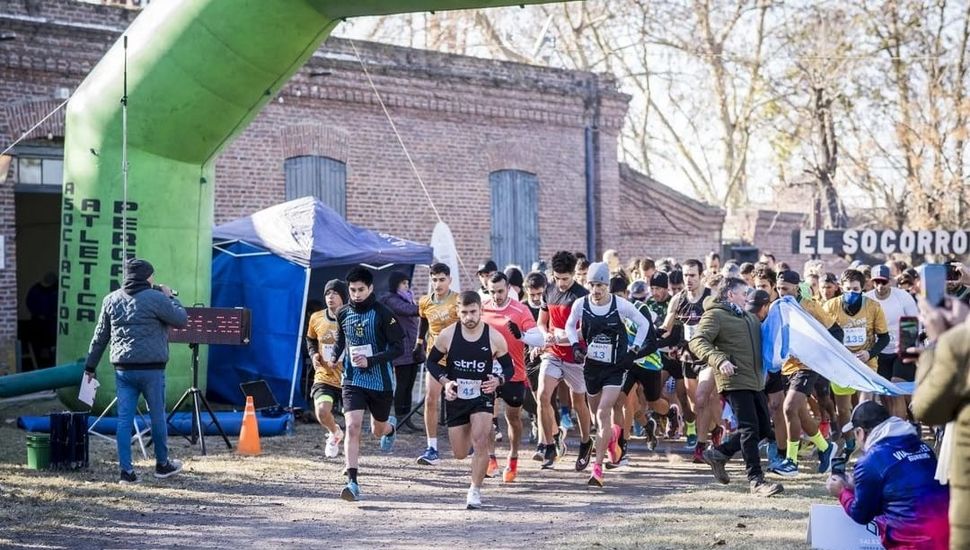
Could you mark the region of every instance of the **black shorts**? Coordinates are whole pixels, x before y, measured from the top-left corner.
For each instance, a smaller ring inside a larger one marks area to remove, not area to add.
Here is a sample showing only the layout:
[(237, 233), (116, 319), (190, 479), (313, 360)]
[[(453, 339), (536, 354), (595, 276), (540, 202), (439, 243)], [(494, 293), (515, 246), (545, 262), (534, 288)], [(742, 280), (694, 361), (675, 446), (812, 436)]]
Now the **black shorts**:
[(767, 373), (764, 392), (768, 395), (784, 391), (786, 386), (785, 378), (780, 371)]
[(830, 381), (826, 378), (824, 376), (818, 375), (815, 383), (814, 394), (818, 400), (831, 398), (831, 388)]
[(650, 402), (658, 400), (662, 394), (662, 380), (661, 371), (635, 366), (627, 370), (624, 376), (622, 388), (623, 393), (629, 395), (638, 382), (643, 389), (646, 400)]
[(913, 382), (915, 379), (916, 363), (912, 363), (908, 364), (904, 363), (898, 354), (880, 354), (877, 356), (878, 374), (890, 381), (894, 378), (901, 379), (908, 382)]
[(445, 401), (446, 422), (448, 428), (463, 426), (470, 423), (470, 416), (477, 413), (486, 413), (491, 417), (494, 411), (494, 395), (482, 393), (479, 397), (472, 399), (456, 399), (452, 401)]
[(668, 374), (676, 380), (682, 380), (684, 376), (682, 364), (679, 360), (668, 357), (667, 354), (662, 354), (661, 359), (664, 371), (668, 372)]
[(699, 377), (699, 372), (708, 365), (702, 362), (696, 363), (691, 361), (689, 362), (683, 362), (682, 368), (683, 368), (684, 377), (688, 379), (695, 380)]
[(368, 410), (375, 421), (384, 422), (388, 420), (393, 403), (393, 392), (387, 392), (368, 389), (355, 386), (343, 386), (343, 403), (345, 412), (349, 412), (359, 410)]
[(328, 401), (333, 404), (340, 403), (342, 399), (342, 389), (328, 384), (320, 383), (314, 383), (312, 386), (310, 391), (311, 399), (315, 404), (321, 401)]
[(600, 393), (603, 387), (610, 386), (622, 387), (624, 380), (624, 374), (627, 369), (615, 366), (609, 367), (587, 366), (584, 370), (584, 377), (589, 395), (596, 395)]
[(523, 405), (527, 389), (524, 381), (515, 382), (511, 381), (502, 385), (498, 391), (498, 397), (502, 399), (508, 407), (520, 407)]
[(815, 387), (818, 378), (818, 374), (808, 369), (800, 369), (788, 377), (788, 391), (794, 390), (807, 396), (811, 395)]

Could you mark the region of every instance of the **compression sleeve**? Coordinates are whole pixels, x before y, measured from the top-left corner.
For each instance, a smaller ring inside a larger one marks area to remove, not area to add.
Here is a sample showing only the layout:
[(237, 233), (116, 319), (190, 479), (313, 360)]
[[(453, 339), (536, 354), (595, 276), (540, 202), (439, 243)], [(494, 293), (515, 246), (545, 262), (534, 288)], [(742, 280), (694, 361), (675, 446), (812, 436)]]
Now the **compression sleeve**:
[(582, 317), (582, 309), (588, 297), (582, 297), (574, 301), (571, 308), (570, 314), (566, 322), (565, 329), (570, 345), (574, 345), (579, 343), (580, 339), (577, 327)]
[(425, 366), (428, 373), (431, 374), (435, 381), (439, 381), (441, 377), (447, 376), (445, 369), (440, 364), (441, 359), (444, 357), (444, 353), (439, 350), (436, 346), (433, 346), (429, 352), (426, 359)]
[(418, 339), (423, 340), (421, 341), (426, 341), (427, 335), (429, 328), (429, 323), (426, 317), (420, 317), (420, 322), (418, 334)]
[(642, 346), (649, 333), (651, 325), (651, 321), (644, 316), (632, 303), (625, 299), (621, 298), (616, 299), (618, 313), (622, 318), (630, 321), (637, 326), (637, 330), (633, 344), (638, 347)]
[(890, 337), (888, 333), (881, 334), (877, 334), (875, 342), (869, 350), (870, 357), (874, 357), (880, 353), (890, 342)]

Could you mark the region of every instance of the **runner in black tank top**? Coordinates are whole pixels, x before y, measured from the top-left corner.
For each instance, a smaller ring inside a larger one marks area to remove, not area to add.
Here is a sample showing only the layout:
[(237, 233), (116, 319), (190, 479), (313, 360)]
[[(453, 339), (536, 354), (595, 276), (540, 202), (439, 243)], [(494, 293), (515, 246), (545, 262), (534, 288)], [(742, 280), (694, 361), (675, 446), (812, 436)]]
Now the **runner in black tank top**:
[[(492, 417), (496, 391), (500, 385), (513, 376), (514, 368), (507, 344), (500, 332), (491, 330), (481, 319), (482, 309), (481, 298), (477, 292), (462, 292), (458, 302), (459, 322), (446, 328), (440, 333), (428, 355), (426, 366), (429, 374), (443, 385), (445, 391), (448, 432), (453, 453), (458, 460), (467, 457), (470, 445), (473, 451), (471, 484), (466, 499), (466, 506), (471, 509), (481, 507), (481, 487), (487, 468), (489, 448), (487, 438), (492, 434)], [(443, 368), (440, 363), (443, 357), (447, 357)]]

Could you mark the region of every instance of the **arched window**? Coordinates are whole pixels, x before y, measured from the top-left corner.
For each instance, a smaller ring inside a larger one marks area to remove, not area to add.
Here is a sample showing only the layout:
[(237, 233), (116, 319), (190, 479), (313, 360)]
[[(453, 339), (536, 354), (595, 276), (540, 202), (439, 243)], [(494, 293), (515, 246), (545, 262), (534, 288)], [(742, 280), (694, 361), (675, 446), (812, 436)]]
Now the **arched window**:
[(491, 245), (492, 257), (501, 268), (509, 263), (521, 265), (524, 270), (528, 270), (533, 262), (539, 260), (538, 183), (537, 175), (518, 170), (499, 170), (492, 172), (489, 176), (491, 192)]
[(342, 216), (346, 218), (346, 167), (345, 163), (323, 156), (297, 156), (286, 159), (284, 163), (286, 194), (287, 201), (302, 197), (311, 196), (317, 198)]

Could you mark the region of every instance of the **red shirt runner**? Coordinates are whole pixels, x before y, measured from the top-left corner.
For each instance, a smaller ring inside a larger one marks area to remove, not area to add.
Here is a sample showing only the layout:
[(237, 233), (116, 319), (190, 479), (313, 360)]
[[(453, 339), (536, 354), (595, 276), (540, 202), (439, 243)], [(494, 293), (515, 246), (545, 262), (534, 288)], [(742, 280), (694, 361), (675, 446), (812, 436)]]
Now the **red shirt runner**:
[(509, 321), (515, 323), (523, 334), (537, 326), (528, 307), (510, 297), (504, 307), (498, 308), (491, 299), (483, 303), (482, 320), (504, 337), (507, 343), (514, 367), (514, 374), (510, 381), (517, 382), (525, 382), (528, 387), (528, 380), (526, 372), (524, 351), (526, 346), (522, 341), (514, 337), (507, 327)]

